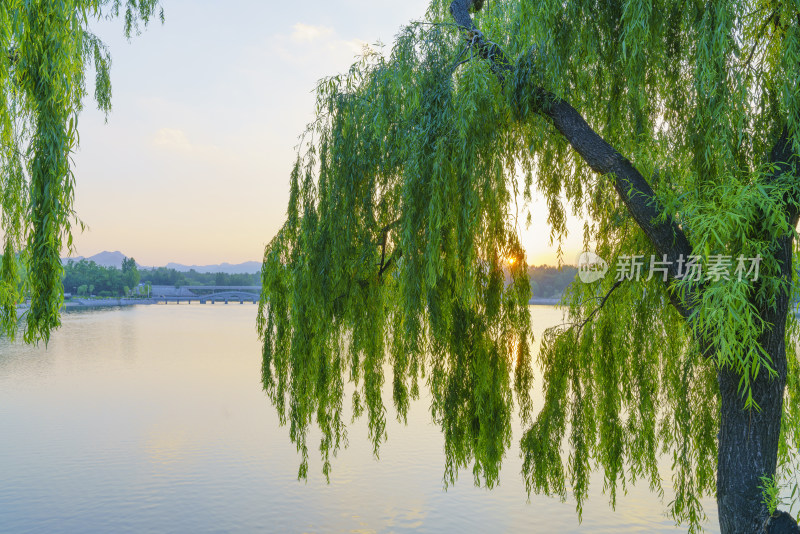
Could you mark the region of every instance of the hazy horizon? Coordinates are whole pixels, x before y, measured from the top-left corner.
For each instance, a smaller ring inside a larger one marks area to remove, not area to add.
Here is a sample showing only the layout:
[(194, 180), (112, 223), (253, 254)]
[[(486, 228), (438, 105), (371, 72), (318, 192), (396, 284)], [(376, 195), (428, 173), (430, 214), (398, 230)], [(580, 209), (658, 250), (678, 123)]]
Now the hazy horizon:
[[(119, 250), (103, 250), (92, 254), (80, 255), (62, 256), (62, 261), (86, 259), (89, 260), (99, 255), (106, 254), (120, 254), (126, 257), (134, 259), (138, 267), (145, 268), (152, 268), (167, 267), (172, 264), (187, 267), (207, 267), (221, 265), (228, 265), (234, 267), (242, 265), (246, 263), (256, 263), (260, 266), (263, 260), (259, 259), (247, 260), (234, 262), (225, 260), (211, 263), (187, 263), (170, 260), (159, 264), (146, 264), (138, 260), (136, 254), (126, 254), (126, 252)], [(561, 266), (556, 263), (528, 263), (528, 267), (563, 267), (567, 266), (576, 267), (575, 263), (569, 261), (569, 258), (565, 258), (565, 260)]]
[[(105, 250), (129, 251), (141, 265), (163, 265), (169, 262), (198, 265), (260, 261), (264, 248), (284, 222), (288, 193), (288, 177), (294, 160), (296, 139), (313, 116), (315, 97), (312, 91), (320, 78), (345, 71), (364, 44), (382, 41), (389, 52), (395, 34), (403, 24), (422, 17), (429, 2), (422, 0), (377, 6), (364, 0), (350, 0), (334, 4), (326, 2), (271, 4), (248, 1), (226, 3), (226, 10), (207, 0), (176, 0), (165, 3), (165, 24), (154, 23), (128, 43), (122, 35), (121, 21), (94, 23), (91, 28), (108, 44), (112, 55), (113, 108), (107, 123), (88, 96), (80, 120), (81, 146), (74, 156), (76, 180), (76, 213), (90, 229), (74, 235), (76, 255), (89, 256)], [(557, 264), (555, 247), (550, 246), (545, 202), (532, 204), (533, 226), (521, 229), (520, 236), (530, 264)], [(564, 263), (573, 263), (582, 245), (582, 221), (569, 218), (570, 237), (564, 245)], [(518, 219), (523, 222), (527, 215), (520, 204)]]

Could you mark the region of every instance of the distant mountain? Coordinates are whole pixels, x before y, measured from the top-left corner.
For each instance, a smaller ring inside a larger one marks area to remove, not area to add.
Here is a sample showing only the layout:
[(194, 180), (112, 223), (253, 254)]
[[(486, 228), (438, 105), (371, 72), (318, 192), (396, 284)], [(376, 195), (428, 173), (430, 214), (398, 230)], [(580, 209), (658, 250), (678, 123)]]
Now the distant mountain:
[(74, 261), (76, 262), (85, 259), (88, 261), (92, 261), (100, 266), (107, 267), (114, 267), (120, 269), (123, 261), (126, 257), (124, 254), (118, 251), (111, 252), (107, 251), (104, 251), (89, 257), (78, 256), (76, 257), (62, 258), (62, 262), (65, 263), (69, 261)]
[(200, 266), (196, 265), (187, 266), (187, 265), (169, 262), (166, 267), (182, 272), (186, 272), (193, 269), (200, 273), (213, 273), (220, 272), (228, 274), (249, 274), (259, 272), (262, 264), (256, 261), (250, 261), (238, 264), (234, 264), (226, 263)]
[[(199, 273), (213, 273), (220, 272), (228, 274), (249, 274), (259, 272), (261, 268), (261, 263), (256, 261), (250, 261), (238, 264), (231, 264), (226, 262), (218, 264), (200, 266), (196, 265), (187, 265), (170, 262), (164, 267), (174, 269), (180, 272), (187, 272), (193, 269)], [(83, 259), (94, 262), (98, 265), (106, 267), (114, 267), (120, 269), (122, 265), (122, 261), (127, 256), (119, 251), (112, 252), (104, 251), (89, 257), (78, 256), (76, 257), (62, 258), (63, 263), (70, 261), (79, 261)], [(137, 263), (138, 269), (151, 269), (154, 267), (144, 266)]]

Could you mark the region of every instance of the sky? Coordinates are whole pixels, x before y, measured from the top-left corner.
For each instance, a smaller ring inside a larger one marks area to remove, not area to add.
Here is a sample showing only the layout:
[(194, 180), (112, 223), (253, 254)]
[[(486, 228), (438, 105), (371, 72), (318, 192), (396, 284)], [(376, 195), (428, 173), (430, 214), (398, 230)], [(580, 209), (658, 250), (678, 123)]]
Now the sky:
[[(74, 157), (76, 180), (76, 211), (88, 230), (74, 234), (77, 255), (88, 256), (106, 250), (119, 250), (144, 265), (236, 263), (261, 259), (264, 248), (284, 222), (288, 195), (288, 180), (299, 135), (313, 118), (315, 83), (320, 79), (346, 70), (364, 45), (380, 41), (389, 45), (403, 23), (423, 17), (428, 0), (385, 1), (347, 0), (335, 2), (312, 0), (297, 2), (254, 1), (162, 0), (166, 21), (151, 23), (142, 33), (129, 41), (123, 37), (121, 20), (96, 22), (91, 29), (108, 44), (112, 57), (113, 112), (107, 117), (96, 109), (90, 92), (79, 120), (80, 146)], [(544, 201), (532, 203), (533, 226), (519, 229), (529, 264), (557, 264), (555, 247), (550, 245)], [(581, 247), (583, 222), (572, 218), (568, 225), (570, 235), (564, 247), (564, 262), (574, 264)]]

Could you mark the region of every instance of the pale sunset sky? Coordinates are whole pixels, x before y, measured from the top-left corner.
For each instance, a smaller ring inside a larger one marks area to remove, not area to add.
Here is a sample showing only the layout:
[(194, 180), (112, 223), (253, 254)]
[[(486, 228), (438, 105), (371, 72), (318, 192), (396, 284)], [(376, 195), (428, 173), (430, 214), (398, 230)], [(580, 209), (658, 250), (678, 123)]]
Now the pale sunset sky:
[[(163, 265), (170, 261), (188, 264), (236, 263), (261, 259), (264, 247), (283, 223), (288, 197), (288, 180), (299, 135), (313, 117), (315, 84), (320, 78), (346, 70), (364, 45), (382, 41), (389, 48), (401, 24), (424, 16), (427, 0), (398, 2), (361, 0), (284, 2), (258, 1), (163, 0), (166, 24), (155, 22), (129, 42), (122, 36), (121, 20), (93, 24), (94, 31), (109, 45), (112, 56), (113, 109), (106, 123), (89, 95), (79, 121), (80, 147), (75, 156), (77, 214), (90, 227), (84, 232), (75, 231), (76, 254), (89, 256), (104, 250), (119, 250), (144, 265)], [(550, 246), (544, 201), (532, 203), (533, 226), (524, 228), (525, 211), (520, 208), (521, 238), (529, 264), (556, 263), (555, 246)], [(582, 221), (572, 218), (569, 225), (570, 235), (565, 245), (564, 263), (574, 264), (582, 243)]]

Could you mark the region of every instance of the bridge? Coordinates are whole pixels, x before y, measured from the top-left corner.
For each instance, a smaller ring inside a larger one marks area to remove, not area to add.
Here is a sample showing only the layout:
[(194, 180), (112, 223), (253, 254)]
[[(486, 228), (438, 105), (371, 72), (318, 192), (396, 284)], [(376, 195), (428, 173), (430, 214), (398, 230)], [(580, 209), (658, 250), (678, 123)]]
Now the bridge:
[(204, 304), (209, 303), (214, 304), (218, 302), (224, 303), (235, 302), (243, 303), (248, 302), (257, 303), (260, 297), (261, 286), (184, 286), (177, 288), (173, 286), (151, 286), (151, 299), (157, 302), (162, 302), (166, 304), (172, 302), (178, 303), (185, 302), (190, 303), (194, 301)]

